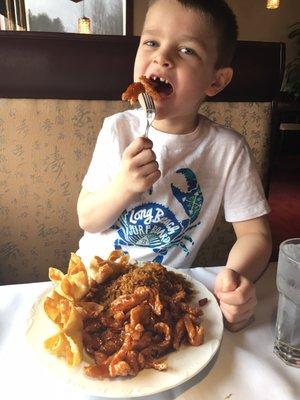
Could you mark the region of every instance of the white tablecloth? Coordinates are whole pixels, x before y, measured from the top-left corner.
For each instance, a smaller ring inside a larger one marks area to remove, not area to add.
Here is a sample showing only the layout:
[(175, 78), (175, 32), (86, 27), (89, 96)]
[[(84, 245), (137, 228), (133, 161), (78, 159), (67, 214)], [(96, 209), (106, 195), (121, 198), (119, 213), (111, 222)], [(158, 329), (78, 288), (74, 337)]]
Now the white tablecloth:
[[(219, 353), (208, 366), (198, 375), (184, 384), (172, 390), (156, 395), (143, 397), (143, 400), (258, 400), (293, 400), (300, 399), (300, 370), (286, 365), (273, 354), (273, 342), (277, 300), (277, 295), (275, 281), (276, 265), (272, 264), (257, 284), (257, 289), (259, 300), (254, 322), (247, 328), (237, 333), (232, 333), (225, 330)], [(0, 399), (63, 400), (91, 400), (96, 398), (79, 392), (48, 375), (30, 356), (25, 336), (26, 321), (33, 303), (42, 292), (49, 286), (49, 282), (1, 286), (0, 293)], [(217, 268), (197, 268), (192, 270), (184, 270), (210, 288), (212, 288)]]

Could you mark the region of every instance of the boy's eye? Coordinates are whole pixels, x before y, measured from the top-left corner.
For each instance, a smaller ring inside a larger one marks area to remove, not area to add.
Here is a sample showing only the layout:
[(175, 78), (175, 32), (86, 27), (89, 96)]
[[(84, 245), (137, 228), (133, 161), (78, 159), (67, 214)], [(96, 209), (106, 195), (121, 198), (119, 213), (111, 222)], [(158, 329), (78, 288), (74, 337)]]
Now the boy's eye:
[(156, 42), (152, 40), (148, 40), (144, 42), (144, 44), (150, 47), (154, 47), (156, 44)]
[(195, 51), (190, 48), (184, 47), (182, 48), (180, 48), (180, 52), (184, 54), (190, 55), (194, 55), (196, 54)]

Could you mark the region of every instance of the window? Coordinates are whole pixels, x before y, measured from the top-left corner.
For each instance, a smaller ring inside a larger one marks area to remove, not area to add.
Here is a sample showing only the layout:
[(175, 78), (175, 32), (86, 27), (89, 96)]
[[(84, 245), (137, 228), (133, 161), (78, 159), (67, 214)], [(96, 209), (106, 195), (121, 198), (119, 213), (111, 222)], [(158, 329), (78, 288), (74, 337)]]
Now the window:
[[(132, 35), (132, 0), (38, 0), (0, 0), (0, 29), (5, 30), (22, 30), (46, 32), (89, 33), (111, 35)], [(86, 32), (82, 31), (85, 27), (89, 27)]]

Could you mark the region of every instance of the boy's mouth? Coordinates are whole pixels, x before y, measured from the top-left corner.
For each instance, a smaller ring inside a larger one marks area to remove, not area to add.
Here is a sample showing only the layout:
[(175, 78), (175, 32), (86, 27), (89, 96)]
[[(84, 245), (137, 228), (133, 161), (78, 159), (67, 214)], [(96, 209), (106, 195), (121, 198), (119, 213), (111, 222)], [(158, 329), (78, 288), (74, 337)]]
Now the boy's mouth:
[(164, 78), (156, 76), (157, 75), (151, 75), (149, 78), (153, 87), (160, 95), (163, 94), (164, 96), (168, 96), (172, 94), (173, 92), (173, 87), (171, 83)]

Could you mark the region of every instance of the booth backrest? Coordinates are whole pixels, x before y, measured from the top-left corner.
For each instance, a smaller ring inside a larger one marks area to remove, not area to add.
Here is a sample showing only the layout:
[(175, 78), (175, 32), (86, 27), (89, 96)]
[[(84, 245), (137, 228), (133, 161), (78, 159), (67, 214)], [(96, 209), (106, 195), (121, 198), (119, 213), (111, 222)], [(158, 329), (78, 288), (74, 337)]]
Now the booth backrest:
[[(134, 56), (139, 38), (54, 34), (0, 32), (0, 253), (0, 283), (4, 284), (46, 280), (49, 266), (56, 266), (65, 270), (72, 250), (76, 251), (82, 233), (78, 225), (76, 204), (83, 177), (87, 169), (102, 122), (105, 117), (129, 107), (119, 100), (121, 93), (131, 81)], [(213, 120), (231, 127), (243, 134), (252, 149), (267, 192), (270, 154), (272, 146), (272, 102), (281, 85), (284, 48), (280, 43), (240, 42), (235, 59), (236, 77), (231, 86), (212, 102), (204, 102), (200, 111)], [(234, 241), (231, 225), (224, 222), (221, 215), (212, 235), (207, 241), (199, 253), (195, 263), (205, 265), (224, 264), (228, 250)], [(250, 58), (261, 60), (265, 56), (264, 62), (250, 64)]]

